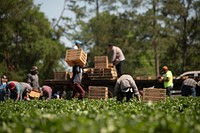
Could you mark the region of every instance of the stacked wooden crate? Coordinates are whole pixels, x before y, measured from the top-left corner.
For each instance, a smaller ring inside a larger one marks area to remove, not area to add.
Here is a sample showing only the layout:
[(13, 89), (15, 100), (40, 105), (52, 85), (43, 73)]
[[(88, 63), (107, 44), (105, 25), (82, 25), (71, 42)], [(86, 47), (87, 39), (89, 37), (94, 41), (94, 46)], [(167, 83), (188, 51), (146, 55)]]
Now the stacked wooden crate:
[(67, 74), (69, 73), (65, 72), (54, 72), (54, 79), (58, 80), (63, 79), (67, 79)]
[(67, 50), (66, 53), (65, 61), (67, 62), (69, 66), (71, 66), (78, 65), (82, 67), (85, 66), (87, 59), (87, 54), (82, 50), (84, 49), (70, 49), (72, 50)]
[(87, 72), (85, 73), (87, 73), (89, 78), (92, 80), (112, 80), (117, 78), (117, 73), (115, 67), (109, 63), (108, 62), (108, 57), (106, 56), (95, 56), (94, 58), (95, 68), (87, 68)]
[(88, 77), (92, 80), (98, 80), (102, 79), (103, 80), (112, 80), (117, 78), (117, 73), (115, 68), (88, 68), (87, 71)]
[(159, 101), (164, 100), (165, 102), (166, 98), (166, 89), (158, 88), (152, 88), (154, 89), (150, 88), (144, 88), (143, 91), (143, 101)]
[(95, 68), (108, 68), (108, 56), (95, 56), (94, 58), (94, 62)]
[(104, 99), (104, 100), (108, 99), (108, 87), (100, 86), (89, 86), (88, 89), (88, 98), (91, 99)]

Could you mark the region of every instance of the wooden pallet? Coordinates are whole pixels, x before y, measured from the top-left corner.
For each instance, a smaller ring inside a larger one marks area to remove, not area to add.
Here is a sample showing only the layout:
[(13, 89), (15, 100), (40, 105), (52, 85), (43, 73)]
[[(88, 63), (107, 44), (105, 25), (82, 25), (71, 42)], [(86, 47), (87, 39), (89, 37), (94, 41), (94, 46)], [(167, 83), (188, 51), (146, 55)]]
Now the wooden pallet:
[(114, 76), (110, 77), (100, 76), (99, 77), (95, 76), (97, 77), (93, 76), (92, 76), (91, 75), (90, 80), (114, 80), (118, 78), (116, 77), (112, 77)]
[(116, 69), (114, 68), (88, 68), (87, 71), (93, 73), (112, 73), (116, 72)]
[(148, 88), (144, 88), (143, 91), (143, 101), (159, 101), (164, 100), (165, 102), (166, 98), (166, 89), (154, 88), (152, 89)]
[(88, 89), (88, 98), (91, 99), (104, 99), (104, 100), (108, 99), (108, 87), (98, 86), (89, 86)]
[(70, 50), (67, 50), (66, 53), (65, 61), (67, 62), (69, 66), (79, 65), (80, 66), (85, 66), (87, 59), (87, 54), (81, 49), (74, 49)]
[(112, 68), (91, 68), (89, 69), (88, 67), (87, 71), (88, 77), (92, 80), (100, 80), (98, 79), (107, 80), (112, 80), (117, 78), (117, 74), (116, 69)]
[(108, 68), (108, 63), (95, 63), (94, 66), (95, 64), (95, 68)]

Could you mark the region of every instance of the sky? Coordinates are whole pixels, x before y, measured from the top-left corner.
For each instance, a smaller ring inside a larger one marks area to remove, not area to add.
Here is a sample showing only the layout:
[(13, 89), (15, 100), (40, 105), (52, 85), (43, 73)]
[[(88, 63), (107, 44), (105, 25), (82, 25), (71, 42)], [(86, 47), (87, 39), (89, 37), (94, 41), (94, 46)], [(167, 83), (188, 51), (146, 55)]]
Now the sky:
[(46, 17), (48, 17), (48, 18), (50, 21), (54, 18), (58, 19), (62, 11), (64, 4), (64, 0), (34, 0), (34, 4), (41, 4), (40, 10), (45, 13)]
[[(34, 0), (34, 4), (36, 5), (41, 4), (40, 9), (40, 11), (45, 13), (45, 15), (49, 20), (51, 22), (53, 18), (54, 20), (54, 17), (57, 21), (58, 20), (60, 16), (64, 6), (64, 1), (66, 0)], [(60, 41), (66, 45), (64, 46), (71, 47), (73, 46), (73, 43), (68, 40), (64, 37), (62, 37)], [(69, 12), (65, 11), (64, 13), (65, 15), (69, 15)]]

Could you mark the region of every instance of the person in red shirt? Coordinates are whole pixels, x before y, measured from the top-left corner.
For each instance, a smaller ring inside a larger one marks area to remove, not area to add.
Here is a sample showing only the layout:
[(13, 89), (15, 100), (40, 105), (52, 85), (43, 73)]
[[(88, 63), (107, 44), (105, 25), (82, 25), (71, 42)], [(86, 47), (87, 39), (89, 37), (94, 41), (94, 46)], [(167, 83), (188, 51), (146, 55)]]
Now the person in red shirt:
[(44, 99), (43, 98), (46, 100), (50, 100), (52, 96), (52, 88), (50, 86), (44, 85), (43, 87), (42, 85), (41, 91), (41, 95), (40, 99)]

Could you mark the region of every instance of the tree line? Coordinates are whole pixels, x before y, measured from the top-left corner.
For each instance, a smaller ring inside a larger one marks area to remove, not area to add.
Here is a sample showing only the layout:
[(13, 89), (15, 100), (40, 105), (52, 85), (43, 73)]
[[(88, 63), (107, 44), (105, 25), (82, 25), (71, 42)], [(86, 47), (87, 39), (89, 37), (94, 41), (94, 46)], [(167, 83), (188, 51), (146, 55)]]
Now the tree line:
[[(174, 75), (178, 75), (185, 71), (192, 70), (200, 70), (200, 60), (198, 59), (200, 44), (200, 0), (109, 0), (65, 0), (63, 4), (63, 11), (59, 19), (54, 19), (50, 22), (40, 10), (40, 5), (34, 5), (33, 0), (1, 0), (0, 11), (0, 75), (6, 74), (12, 79), (19, 80), (23, 80), (31, 67), (37, 65), (40, 71), (39, 75), (41, 80), (52, 78), (55, 71), (64, 71), (65, 69), (60, 62), (65, 58), (65, 54), (67, 47), (59, 41), (61, 37), (66, 37), (70, 42), (77, 39), (83, 41), (83, 48), (88, 51), (88, 67), (94, 67), (94, 56), (109, 55), (107, 44), (111, 42), (115, 45), (120, 47), (124, 53), (126, 58), (124, 71), (134, 76), (159, 76), (161, 67), (166, 64), (172, 71)], [(70, 12), (74, 14), (74, 17), (65, 15), (63, 12)]]

